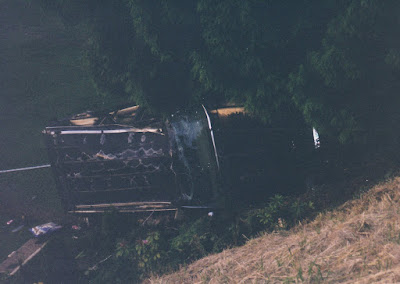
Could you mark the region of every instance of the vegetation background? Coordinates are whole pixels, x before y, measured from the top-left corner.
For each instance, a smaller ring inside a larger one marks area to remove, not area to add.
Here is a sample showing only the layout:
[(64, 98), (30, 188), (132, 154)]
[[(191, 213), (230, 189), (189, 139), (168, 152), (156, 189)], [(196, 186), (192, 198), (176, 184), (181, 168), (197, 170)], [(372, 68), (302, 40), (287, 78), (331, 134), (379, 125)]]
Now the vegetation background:
[[(105, 1), (91, 0), (0, 0), (0, 121), (2, 129), (0, 136), (0, 170), (48, 163), (40, 132), (49, 121), (89, 109), (108, 108), (124, 103), (137, 103), (146, 106), (154, 112), (167, 114), (184, 106), (202, 103), (212, 106), (228, 102), (243, 104), (249, 112), (270, 127), (296, 128), (316, 126), (328, 150), (325, 154), (333, 164), (331, 180), (337, 183), (356, 178), (360, 180), (348, 186), (327, 186), (306, 196), (274, 196), (260, 208), (251, 208), (216, 221), (205, 218), (182, 225), (182, 231), (155, 227), (141, 231), (111, 234), (116, 228), (109, 225), (114, 217), (106, 217), (99, 225), (99, 231), (83, 239), (89, 243), (94, 240), (104, 244), (104, 250), (113, 252), (112, 265), (107, 269), (82, 276), (84, 280), (121, 277), (120, 282), (166, 270), (165, 263), (171, 263), (171, 268), (231, 245), (244, 243), (246, 238), (262, 230), (274, 230), (280, 219), (284, 228), (301, 219), (354, 194), (354, 188), (364, 187), (366, 178), (382, 176), (398, 166), (400, 103), (398, 94), (400, 70), (399, 1), (357, 0), (242, 1), (178, 0), (167, 1), (139, 0)], [(37, 172), (0, 175), (0, 221), (28, 219), (28, 224), (61, 219), (60, 205), (50, 171), (38, 170)], [(0, 256), (4, 258), (29, 236), (21, 232), (13, 235), (3, 225), (1, 235)], [(143, 246), (144, 240), (151, 245)]]
[(326, 139), (343, 143), (359, 142), (364, 139), (380, 144), (390, 142), (399, 117), (397, 92), (398, 88), (398, 10), (400, 5), (397, 1), (357, 0), (325, 1), (307, 0), (295, 1), (220, 1), (216, 3), (207, 0), (189, 1), (142, 1), (138, 0), (110, 1), (52, 1), (42, 0), (44, 6), (57, 12), (70, 27), (86, 23), (88, 39), (86, 49), (86, 59), (98, 92), (116, 98), (121, 96), (161, 112), (200, 102), (209, 104), (231, 101), (244, 104), (247, 110), (270, 123), (281, 123), (288, 127), (294, 124), (293, 120), (299, 119), (317, 128)]

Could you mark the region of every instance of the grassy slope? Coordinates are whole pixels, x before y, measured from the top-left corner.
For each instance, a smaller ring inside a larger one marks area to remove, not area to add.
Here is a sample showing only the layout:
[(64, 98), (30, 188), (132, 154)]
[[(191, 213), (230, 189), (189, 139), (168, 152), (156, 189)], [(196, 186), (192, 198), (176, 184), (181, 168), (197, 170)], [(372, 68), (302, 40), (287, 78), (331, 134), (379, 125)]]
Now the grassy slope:
[(219, 254), (209, 256), (190, 265), (173, 274), (148, 280), (152, 283), (263, 283), (297, 282), (316, 283), (322, 282), (365, 283), (376, 282), (389, 283), (400, 282), (400, 176), (392, 180), (374, 187), (359, 199), (347, 202), (337, 209), (320, 215), (313, 221), (308, 224), (298, 226), (289, 232), (278, 232), (264, 235), (250, 241), (242, 247), (226, 250)]

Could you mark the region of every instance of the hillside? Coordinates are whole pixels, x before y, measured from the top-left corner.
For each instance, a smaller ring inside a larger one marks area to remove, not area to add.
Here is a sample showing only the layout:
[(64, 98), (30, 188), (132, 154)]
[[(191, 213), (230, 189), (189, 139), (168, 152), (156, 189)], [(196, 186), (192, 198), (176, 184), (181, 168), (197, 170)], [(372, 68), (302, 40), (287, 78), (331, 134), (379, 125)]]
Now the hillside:
[(398, 205), (400, 201), (400, 176), (389, 181), (376, 185), (359, 199), (348, 202), (335, 210), (318, 215), (315, 220), (307, 224), (300, 224), (290, 232), (282, 231), (264, 235), (248, 241), (244, 246), (226, 250), (221, 253), (201, 259), (175, 273), (160, 278), (152, 277), (147, 283), (296, 283), (301, 282), (312, 283), (329, 282), (352, 283), (368, 283), (375, 282), (389, 283), (400, 282), (400, 211)]

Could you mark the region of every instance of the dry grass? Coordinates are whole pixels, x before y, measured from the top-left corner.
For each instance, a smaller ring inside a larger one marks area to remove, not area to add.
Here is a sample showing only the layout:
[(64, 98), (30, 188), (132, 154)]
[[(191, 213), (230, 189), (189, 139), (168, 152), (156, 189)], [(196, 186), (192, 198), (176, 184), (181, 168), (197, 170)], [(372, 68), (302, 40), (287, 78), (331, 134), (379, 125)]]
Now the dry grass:
[(350, 283), (391, 283), (400, 282), (400, 176), (390, 181), (376, 186), (359, 199), (348, 202), (334, 211), (321, 214), (313, 221), (308, 224), (298, 226), (289, 232), (278, 232), (264, 235), (250, 241), (242, 247), (226, 250), (221, 253), (201, 259), (175, 273), (158, 278), (154, 277), (146, 282), (151, 283), (296, 283), (300, 282), (311, 283), (331, 282)]

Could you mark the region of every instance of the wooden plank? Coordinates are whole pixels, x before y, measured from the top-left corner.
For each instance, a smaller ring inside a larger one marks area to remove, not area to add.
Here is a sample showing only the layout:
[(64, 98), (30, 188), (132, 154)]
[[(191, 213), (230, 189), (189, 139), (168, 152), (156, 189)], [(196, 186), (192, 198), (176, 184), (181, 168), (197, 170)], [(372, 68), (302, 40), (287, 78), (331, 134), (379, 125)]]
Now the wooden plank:
[(49, 241), (43, 243), (34, 238), (29, 240), (17, 250), (15, 252), (11, 253), (9, 257), (0, 264), (0, 273), (6, 273), (11, 276), (15, 274), (19, 269), (27, 263), (43, 249)]

